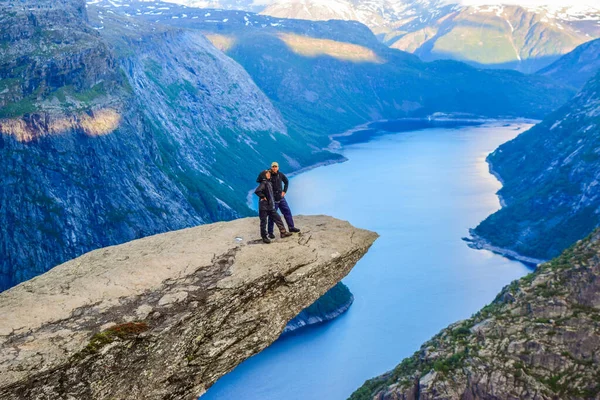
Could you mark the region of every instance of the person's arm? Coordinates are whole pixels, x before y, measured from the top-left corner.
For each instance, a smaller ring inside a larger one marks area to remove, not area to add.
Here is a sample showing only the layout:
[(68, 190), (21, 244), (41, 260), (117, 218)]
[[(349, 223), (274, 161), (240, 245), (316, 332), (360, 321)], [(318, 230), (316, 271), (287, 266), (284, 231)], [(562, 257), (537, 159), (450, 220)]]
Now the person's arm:
[(284, 184), (283, 193), (287, 193), (289, 185), (289, 181), (287, 177), (282, 173), (280, 171), (281, 177), (281, 178)]
[(265, 187), (264, 182), (261, 182), (257, 188), (254, 193), (262, 200), (266, 199), (266, 196), (264, 192)]

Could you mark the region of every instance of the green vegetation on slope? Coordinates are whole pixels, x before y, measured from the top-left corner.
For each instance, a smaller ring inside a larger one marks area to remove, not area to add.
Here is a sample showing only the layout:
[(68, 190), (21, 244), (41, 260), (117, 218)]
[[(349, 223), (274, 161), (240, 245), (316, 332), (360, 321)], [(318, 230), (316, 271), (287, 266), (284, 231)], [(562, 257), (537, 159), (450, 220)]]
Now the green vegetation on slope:
[(402, 53), (391, 49), (374, 47), (374, 51), (382, 62), (351, 62), (324, 55), (313, 57), (306, 57), (293, 51), (275, 33), (257, 32), (240, 35), (228, 53), (246, 69), (258, 85), (281, 110), (288, 124), (300, 124), (314, 132), (337, 133), (367, 121), (412, 116), (425, 116), (436, 112), (455, 113), (467, 113), (492, 117), (542, 117), (568, 99), (573, 91), (552, 84), (547, 81), (509, 71), (483, 71), (453, 61), (440, 61), (432, 63), (423, 63)]

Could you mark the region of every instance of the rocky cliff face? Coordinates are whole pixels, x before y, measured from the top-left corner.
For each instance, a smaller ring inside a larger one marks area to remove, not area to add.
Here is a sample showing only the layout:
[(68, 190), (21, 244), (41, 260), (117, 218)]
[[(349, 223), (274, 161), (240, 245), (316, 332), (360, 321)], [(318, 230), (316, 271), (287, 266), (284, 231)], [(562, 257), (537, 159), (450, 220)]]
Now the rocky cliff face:
[(597, 399), (600, 393), (600, 232), (596, 231), (593, 235), (578, 243), (553, 261), (542, 265), (533, 273), (505, 287), (493, 302), (469, 319), (450, 326), (428, 341), (413, 356), (406, 359), (391, 372), (368, 381), (351, 396), (351, 400), (368, 399), (387, 400), (414, 399)]
[(221, 376), (245, 359), (265, 348), (279, 336), (289, 320), (323, 294), (348, 273), (377, 237), (376, 233), (354, 228), (346, 222), (323, 216), (298, 217), (304, 229), (302, 234), (266, 245), (258, 240), (258, 218), (250, 218), (212, 224), (154, 236), (95, 251), (61, 265), (44, 274), (0, 294), (0, 397), (6, 399), (40, 398), (49, 396), (54, 399), (193, 399), (200, 395)]
[[(0, 4), (0, 115), (0, 132), (23, 142), (28, 142), (44, 135), (61, 133), (70, 128), (78, 128), (90, 135), (105, 134), (111, 127), (93, 129), (94, 111), (103, 111), (116, 114), (122, 105), (119, 100), (126, 92), (123, 87), (123, 80), (116, 66), (117, 62), (108, 45), (100, 39), (98, 33), (88, 25), (84, 1), (73, 0), (51, 1), (14, 1), (2, 0)], [(87, 115), (76, 113), (84, 109), (89, 111)]]
[(472, 233), (481, 243), (511, 250), (526, 256), (542, 259), (552, 258), (576, 241), (584, 237), (600, 224), (600, 192), (598, 188), (600, 177), (600, 75), (596, 75), (574, 99), (528, 131), (500, 147), (488, 157), (491, 167), (503, 182), (503, 186), (499, 193), (505, 206), (482, 222)]
[(0, 40), (4, 49), (0, 63), (0, 158), (4, 160), (0, 173), (0, 222), (5, 228), (0, 246), (0, 291), (90, 250), (153, 234), (218, 220), (225, 220), (252, 214), (246, 203), (246, 190), (254, 185), (255, 174), (276, 158), (285, 170), (300, 168), (333, 157), (310, 146), (310, 140), (290, 135), (279, 113), (241, 67), (210, 44), (201, 34), (129, 20), (109, 13), (103, 14), (90, 5), (88, 15), (83, 0), (57, 2), (1, 2)]

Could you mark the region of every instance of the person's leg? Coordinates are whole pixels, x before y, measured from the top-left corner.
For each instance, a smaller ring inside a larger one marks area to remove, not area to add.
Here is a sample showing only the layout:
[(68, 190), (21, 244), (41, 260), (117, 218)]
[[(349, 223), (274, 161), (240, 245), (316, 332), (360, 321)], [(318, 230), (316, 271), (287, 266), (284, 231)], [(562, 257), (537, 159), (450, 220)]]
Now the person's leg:
[(293, 228), (294, 226), (293, 218), (288, 204), (285, 198), (282, 198), (279, 203), (279, 207), (283, 215), (288, 226), (288, 228)]
[(288, 230), (291, 232), (299, 232), (299, 229), (295, 228), (295, 227), (291, 211), (287, 202), (284, 197), (282, 198), (279, 204), (279, 206), (288, 226)]
[(287, 232), (284, 225), (282, 220), (278, 213), (274, 210), (272, 210), (271, 212), (270, 210), (270, 215), (274, 222), (277, 226), (280, 232), (280, 234), (282, 238), (284, 237), (291, 236), (291, 233)]
[(269, 215), (269, 211), (267, 210), (259, 210), (260, 226), (260, 232), (262, 239), (267, 238), (267, 220)]
[[(272, 236), (274, 233), (274, 221), (270, 214), (269, 213), (268, 222), (268, 232), (269, 236)], [(279, 206), (279, 202), (275, 202), (275, 212), (277, 212)]]

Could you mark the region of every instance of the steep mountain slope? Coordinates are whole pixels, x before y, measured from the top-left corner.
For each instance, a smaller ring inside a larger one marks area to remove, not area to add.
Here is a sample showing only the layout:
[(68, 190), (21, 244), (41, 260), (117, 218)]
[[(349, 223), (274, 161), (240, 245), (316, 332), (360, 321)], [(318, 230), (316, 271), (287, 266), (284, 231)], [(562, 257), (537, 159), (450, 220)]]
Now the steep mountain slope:
[(565, 55), (547, 67), (537, 73), (546, 76), (562, 82), (566, 82), (579, 89), (600, 70), (600, 38), (581, 45), (571, 52)]
[(584, 237), (600, 224), (600, 190), (598, 184), (600, 177), (600, 74), (596, 74), (574, 99), (548, 117), (542, 122), (513, 140), (501, 146), (488, 157), (491, 167), (503, 182), (503, 186), (499, 193), (505, 205), (502, 209), (490, 216), (472, 231), (473, 235), (492, 245), (509, 249), (528, 256), (545, 259), (554, 257), (571, 244)]
[[(413, 55), (389, 48), (378, 41), (365, 25), (354, 22), (334, 21), (324, 22), (278, 19), (239, 11), (201, 10), (154, 2), (151, 10), (146, 3), (131, 3), (131, 9), (140, 10), (140, 18), (202, 31), (215, 44), (243, 66), (258, 85), (281, 111), (287, 125), (298, 130), (305, 129), (317, 133), (322, 145), (327, 145), (327, 134), (338, 133), (362, 123), (379, 119), (412, 116), (426, 116), (437, 112), (492, 116), (518, 116), (541, 117), (564, 102), (573, 92), (536, 76), (531, 77), (509, 71), (482, 71), (460, 63), (447, 61), (424, 63)], [(114, 12), (123, 12), (124, 7), (105, 8)], [(110, 7), (111, 2), (98, 3), (103, 7)]]
[(4, 161), (0, 173), (0, 223), (5, 227), (0, 245), (0, 290), (43, 272), (57, 264), (90, 250), (165, 231), (252, 214), (245, 201), (246, 192), (254, 183), (255, 173), (247, 174), (248, 170), (260, 170), (273, 159), (279, 159), (287, 170), (295, 168), (332, 158), (331, 154), (321, 152), (310, 146), (310, 138), (299, 137), (285, 127), (279, 113), (240, 66), (217, 50), (200, 34), (138, 22), (134, 24), (117, 16), (104, 16), (101, 24), (92, 10), (91, 28), (83, 1), (21, 2), (1, 1), (0, 41), (3, 49), (0, 67), (0, 114), (0, 158)]
[(393, 371), (368, 381), (349, 398), (353, 400), (479, 399), (597, 399), (600, 394), (600, 249), (600, 232), (596, 231), (593, 235), (578, 243), (553, 261), (542, 265), (533, 273), (505, 287), (492, 303), (467, 320), (453, 324), (421, 346), (420, 350), (397, 366)]

